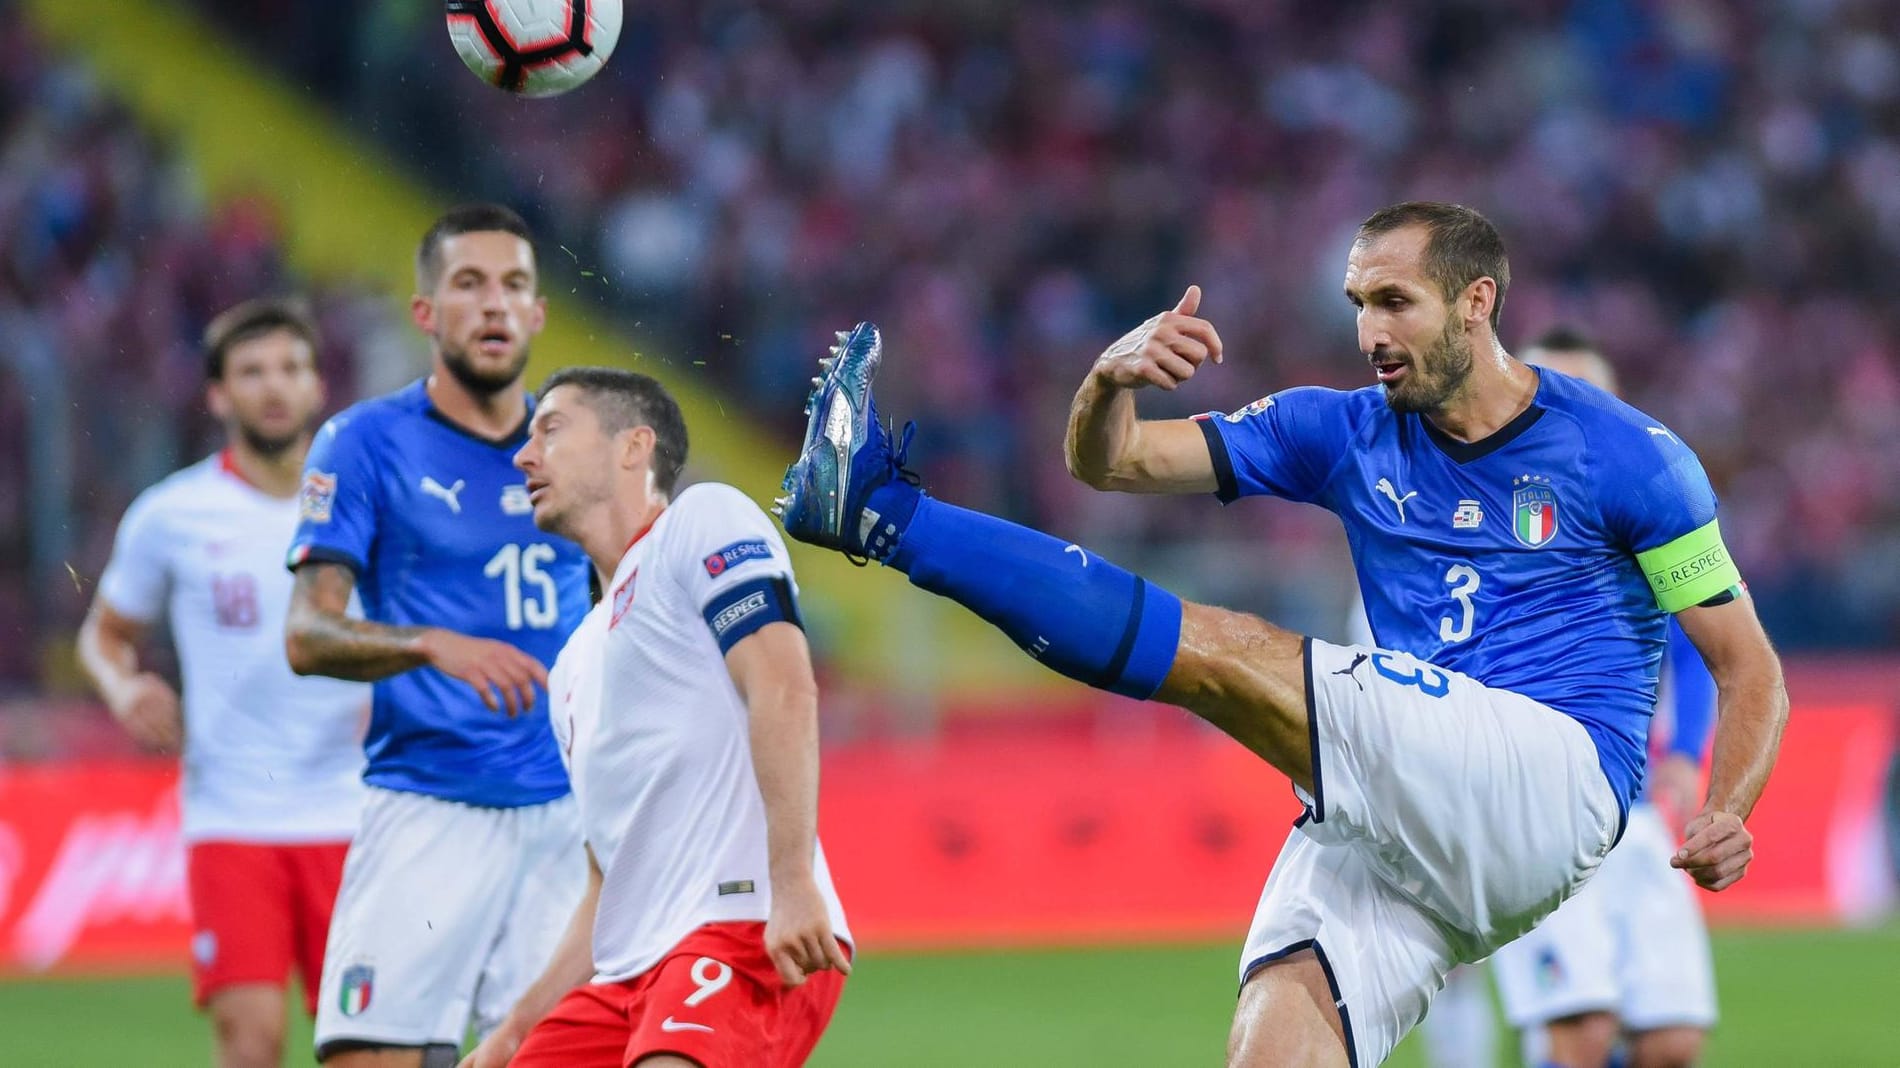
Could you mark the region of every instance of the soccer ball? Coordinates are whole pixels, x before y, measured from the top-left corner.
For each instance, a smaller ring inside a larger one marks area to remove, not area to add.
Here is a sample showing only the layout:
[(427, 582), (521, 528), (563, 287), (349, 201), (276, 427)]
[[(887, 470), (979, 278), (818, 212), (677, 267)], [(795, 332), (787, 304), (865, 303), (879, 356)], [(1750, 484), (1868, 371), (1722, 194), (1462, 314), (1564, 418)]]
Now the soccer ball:
[(621, 31), (623, 15), (622, 0), (446, 0), (446, 24), (452, 43), (465, 64), (488, 84), (531, 98), (558, 95), (580, 86), (600, 70), (611, 55)]

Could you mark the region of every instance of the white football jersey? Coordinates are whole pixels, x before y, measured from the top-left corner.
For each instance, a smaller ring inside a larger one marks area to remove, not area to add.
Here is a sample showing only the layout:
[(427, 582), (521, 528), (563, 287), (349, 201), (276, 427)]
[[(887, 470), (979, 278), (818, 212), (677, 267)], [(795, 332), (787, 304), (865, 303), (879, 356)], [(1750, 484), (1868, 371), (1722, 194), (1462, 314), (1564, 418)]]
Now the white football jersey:
[(287, 662), (283, 638), (294, 578), (283, 566), (283, 554), (298, 520), (298, 500), (270, 496), (243, 480), (222, 453), (183, 469), (142, 493), (123, 517), (98, 594), (120, 615), (148, 624), (166, 614), (181, 665), (185, 727), (182, 787), (183, 833), (186, 839), (276, 843), (348, 839), (355, 830), (363, 798), (361, 742), (371, 693), (367, 685), (293, 674)]
[[(768, 920), (771, 902), (766, 815), (751, 755), (748, 711), (728, 671), (716, 632), (738, 634), (762, 600), (747, 588), (775, 577), (794, 590), (787, 549), (774, 525), (751, 500), (730, 486), (708, 482), (686, 489), (628, 549), (594, 609), (570, 638), (550, 675), (551, 718), (581, 809), (584, 834), (605, 874), (592, 939), (598, 981), (616, 981), (643, 973), (695, 928), (710, 922)], [(812, 863), (836, 936), (850, 939), (821, 846)]]

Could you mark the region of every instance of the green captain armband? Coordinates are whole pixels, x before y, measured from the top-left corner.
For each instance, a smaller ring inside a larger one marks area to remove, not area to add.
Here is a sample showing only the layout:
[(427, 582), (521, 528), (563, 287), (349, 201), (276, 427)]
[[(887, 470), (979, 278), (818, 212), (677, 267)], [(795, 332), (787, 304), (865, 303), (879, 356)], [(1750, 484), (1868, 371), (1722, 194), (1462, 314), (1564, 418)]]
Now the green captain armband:
[(1675, 614), (1741, 584), (1739, 572), (1721, 539), (1717, 521), (1711, 520), (1708, 524), (1661, 546), (1635, 554), (1661, 609)]

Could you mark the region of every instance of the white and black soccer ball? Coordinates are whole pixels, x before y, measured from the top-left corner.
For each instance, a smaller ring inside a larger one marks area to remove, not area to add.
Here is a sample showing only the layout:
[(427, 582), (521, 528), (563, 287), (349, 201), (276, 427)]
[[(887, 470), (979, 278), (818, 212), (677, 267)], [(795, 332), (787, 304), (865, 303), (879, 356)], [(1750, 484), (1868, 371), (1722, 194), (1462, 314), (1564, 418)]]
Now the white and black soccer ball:
[(464, 63), (488, 84), (523, 96), (542, 97), (568, 92), (586, 82), (604, 66), (618, 41), (623, 22), (623, 0), (446, 0), (446, 20), (449, 36)]

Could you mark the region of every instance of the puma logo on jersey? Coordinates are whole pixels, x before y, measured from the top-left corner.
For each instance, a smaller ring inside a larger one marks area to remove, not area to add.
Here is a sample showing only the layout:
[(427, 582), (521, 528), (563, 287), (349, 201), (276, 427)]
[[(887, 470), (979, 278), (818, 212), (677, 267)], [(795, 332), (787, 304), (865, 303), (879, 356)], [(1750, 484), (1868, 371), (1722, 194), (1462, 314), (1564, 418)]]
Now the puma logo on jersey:
[(1381, 477), (1375, 484), (1375, 489), (1384, 495), (1394, 503), (1401, 523), (1405, 523), (1405, 502), (1417, 496), (1417, 491), (1408, 492), (1400, 496), (1389, 479)]
[(419, 488), (424, 494), (435, 497), (445, 502), (453, 514), (458, 514), (462, 511), (459, 502), (459, 493), (465, 485), (465, 480), (459, 479), (451, 486), (445, 487), (431, 476), (424, 476), (420, 482)]
[(1078, 545), (1072, 543), (1065, 546), (1064, 550), (1065, 554), (1072, 552), (1077, 554), (1084, 568), (1088, 567), (1088, 557), (1087, 552)]
[(1358, 667), (1369, 659), (1369, 655), (1364, 653), (1356, 653), (1351, 663), (1345, 668), (1333, 671), (1332, 674), (1345, 676), (1352, 679), (1362, 692), (1364, 689), (1363, 683), (1357, 678), (1356, 673)]
[(1648, 433), (1653, 436), (1660, 436), (1670, 440), (1675, 441), (1675, 437), (1667, 429), (1656, 426), (1649, 426), (1645, 428)]

